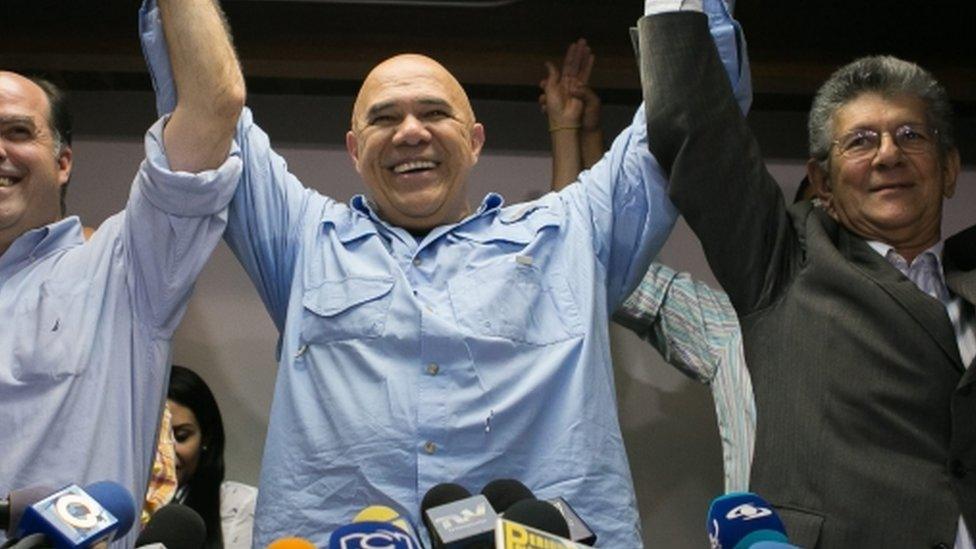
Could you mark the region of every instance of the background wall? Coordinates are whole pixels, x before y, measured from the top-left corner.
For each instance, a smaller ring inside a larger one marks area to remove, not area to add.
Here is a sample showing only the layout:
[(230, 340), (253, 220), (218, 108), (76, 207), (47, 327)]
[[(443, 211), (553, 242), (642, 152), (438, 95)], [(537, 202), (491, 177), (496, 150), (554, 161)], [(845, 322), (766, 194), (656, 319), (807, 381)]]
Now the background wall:
[[(704, 520), (709, 501), (722, 492), (720, 445), (709, 391), (663, 363), (654, 350), (627, 331), (614, 326), (612, 336), (620, 415), (632, 468), (648, 547), (701, 547), (705, 545)], [(174, 361), (197, 370), (214, 389), (223, 413), (227, 433), (228, 478), (256, 484), (276, 370), (274, 351), (277, 334), (246, 275), (222, 243), (203, 273), (173, 347)], [(153, 119), (152, 95), (142, 92), (75, 92), (76, 128), (75, 169), (68, 197), (69, 212), (80, 215), (86, 225), (95, 226), (123, 206), (131, 179), (142, 157), (141, 134)], [(248, 101), (295, 173), (308, 185), (343, 200), (360, 191), (360, 182), (341, 144), (351, 103), (351, 97), (254, 95)], [(544, 120), (533, 102), (475, 101), (476, 112), (487, 127), (488, 144), (470, 183), (472, 201), (479, 201), (489, 189), (502, 193), (510, 204), (548, 188), (550, 165)], [(790, 198), (803, 174), (804, 116), (788, 112), (758, 112), (750, 119), (765, 150), (779, 156), (768, 165)], [(680, 221), (659, 260), (714, 283), (695, 237)], [(976, 204), (976, 169), (970, 163), (960, 179), (956, 198), (947, 203), (946, 235), (972, 223)], [(610, 137), (629, 120), (633, 107), (610, 105), (604, 116)], [(972, 132), (960, 136), (971, 143)]]

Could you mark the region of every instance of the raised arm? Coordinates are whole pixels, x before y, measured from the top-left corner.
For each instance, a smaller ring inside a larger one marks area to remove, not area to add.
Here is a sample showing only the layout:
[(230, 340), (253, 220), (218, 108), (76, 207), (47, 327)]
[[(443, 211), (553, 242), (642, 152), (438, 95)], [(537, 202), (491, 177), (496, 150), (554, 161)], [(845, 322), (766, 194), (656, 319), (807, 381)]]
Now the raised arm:
[(171, 170), (195, 172), (220, 166), (227, 157), (238, 117), (244, 105), (245, 85), (222, 13), (215, 0), (159, 0), (159, 8), (177, 92), (176, 107), (164, 130), (164, 143)]
[(582, 101), (573, 95), (573, 88), (580, 69), (581, 47), (585, 47), (585, 41), (580, 40), (569, 45), (561, 69), (557, 69), (551, 62), (546, 62), (547, 77), (540, 82), (543, 92), (540, 98), (540, 104), (546, 116), (552, 145), (552, 174), (551, 189), (557, 191), (576, 180), (578, 175), (583, 168), (580, 150), (580, 132), (583, 109)]
[(710, 0), (703, 3), (721, 8), (715, 13), (669, 12), (642, 19), (641, 67), (647, 105), (649, 146), (670, 178), (670, 197), (701, 240), (710, 265), (741, 316), (767, 305), (777, 294), (785, 264), (793, 260), (794, 238), (779, 187), (765, 170), (758, 147), (745, 121), (726, 74), (729, 70), (720, 35), (732, 33), (738, 37), (732, 44), (742, 44), (735, 24), (720, 2)]
[(543, 111), (547, 118), (552, 144), (552, 175), (551, 190), (558, 191), (576, 180), (580, 172), (591, 167), (602, 157), (604, 150), (603, 137), (600, 125), (600, 111), (601, 105), (599, 97), (587, 86), (595, 58), (585, 40), (581, 39), (567, 47), (561, 70), (546, 62), (547, 77), (540, 82), (543, 92), (539, 99)]

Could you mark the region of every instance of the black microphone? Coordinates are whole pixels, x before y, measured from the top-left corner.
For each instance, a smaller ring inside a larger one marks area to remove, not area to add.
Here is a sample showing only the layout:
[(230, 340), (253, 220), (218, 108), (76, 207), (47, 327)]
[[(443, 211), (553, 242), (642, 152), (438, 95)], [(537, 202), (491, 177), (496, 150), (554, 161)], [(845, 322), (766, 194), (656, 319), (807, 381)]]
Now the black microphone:
[(451, 483), (444, 483), (434, 487), (424, 496), (421, 506), (421, 515), (430, 535), (432, 546), (436, 549), (491, 549), (497, 515), (485, 496), (480, 494), (473, 496), (464, 487)]
[(506, 511), (504, 519), (508, 520), (568, 539), (570, 534), (567, 523), (558, 509), (550, 503), (534, 499), (530, 500), (525, 499), (514, 504)]
[(154, 544), (162, 544), (168, 549), (202, 549), (206, 541), (206, 525), (200, 515), (190, 507), (172, 503), (161, 508), (154, 514), (138, 537), (135, 544), (138, 547)]
[(37, 502), (55, 492), (54, 488), (47, 486), (34, 486), (10, 491), (7, 498), (0, 499), (0, 529), (6, 530), (8, 536), (12, 536), (16, 530), (25, 509), (29, 506)]
[(514, 504), (520, 501), (527, 500), (536, 500), (535, 495), (520, 481), (513, 479), (497, 479), (489, 482), (482, 488), (481, 492), (488, 500), (494, 510), (499, 514), (503, 514)]
[[(525, 500), (536, 500), (534, 494), (520, 481), (513, 479), (497, 479), (486, 484), (481, 493), (486, 496), (494, 509), (503, 516), (512, 504)], [(591, 546), (596, 542), (597, 536), (586, 523), (573, 509), (566, 500), (560, 497), (545, 500), (551, 504), (561, 513), (569, 528), (569, 539), (578, 543)]]

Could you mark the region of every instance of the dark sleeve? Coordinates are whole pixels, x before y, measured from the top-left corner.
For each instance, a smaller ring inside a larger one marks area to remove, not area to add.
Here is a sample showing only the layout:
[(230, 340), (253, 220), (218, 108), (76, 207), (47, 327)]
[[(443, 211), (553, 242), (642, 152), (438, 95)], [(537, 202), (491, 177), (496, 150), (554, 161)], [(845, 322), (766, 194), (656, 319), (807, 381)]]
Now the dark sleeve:
[(669, 196), (701, 241), (710, 266), (741, 316), (766, 306), (775, 299), (790, 274), (795, 238), (779, 187), (766, 170), (758, 147), (734, 99), (729, 81), (708, 30), (706, 17), (701, 13), (673, 12), (641, 18), (641, 71), (644, 84), (649, 147), (670, 179)]

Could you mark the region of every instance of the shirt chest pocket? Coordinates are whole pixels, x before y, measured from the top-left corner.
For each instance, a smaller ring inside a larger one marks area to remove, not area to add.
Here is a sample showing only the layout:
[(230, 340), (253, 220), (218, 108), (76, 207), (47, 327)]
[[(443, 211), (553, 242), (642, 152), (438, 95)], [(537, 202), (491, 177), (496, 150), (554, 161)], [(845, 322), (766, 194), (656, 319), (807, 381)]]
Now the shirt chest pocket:
[(87, 281), (80, 278), (69, 282), (51, 281), (43, 283), (35, 296), (21, 300), (15, 308), (16, 318), (10, 319), (14, 330), (13, 353), (14, 359), (13, 376), (20, 381), (33, 383), (56, 382), (65, 378), (79, 375), (87, 368), (91, 347), (91, 334), (95, 327), (93, 320), (85, 318), (87, 292), (89, 285)]
[(383, 334), (392, 300), (394, 282), (391, 277), (349, 277), (339, 280), (326, 280), (315, 287), (305, 290), (303, 298), (302, 340), (308, 343), (321, 343), (345, 340), (376, 338)]
[(563, 275), (555, 272), (545, 273), (533, 266), (519, 262), (514, 256), (487, 266), (461, 273), (448, 283), (456, 321), (462, 328), (476, 335), (501, 338), (532, 345), (546, 345), (580, 336), (583, 332), (579, 312)]

